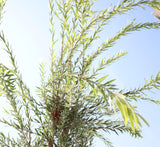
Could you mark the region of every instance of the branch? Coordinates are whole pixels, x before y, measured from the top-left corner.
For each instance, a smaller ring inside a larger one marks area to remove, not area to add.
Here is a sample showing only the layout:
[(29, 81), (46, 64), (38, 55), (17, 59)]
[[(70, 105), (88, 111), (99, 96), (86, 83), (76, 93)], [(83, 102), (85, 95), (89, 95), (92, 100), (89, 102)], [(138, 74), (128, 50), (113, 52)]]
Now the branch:
[(121, 29), (121, 31), (119, 32), (113, 37), (107, 40), (106, 42), (102, 43), (102, 44), (93, 54), (88, 57), (88, 61), (87, 61), (85, 69), (87, 69), (87, 67), (91, 65), (94, 59), (99, 56), (102, 52), (106, 51), (109, 47), (112, 47), (117, 40), (121, 38), (119, 37), (125, 36), (131, 32), (134, 31), (139, 31), (139, 30), (144, 28), (149, 29), (156, 29), (160, 28), (160, 23), (154, 22), (156, 23), (146, 23), (140, 24), (142, 23), (136, 24), (134, 24), (135, 19), (134, 21), (133, 19), (133, 21), (131, 21), (128, 25)]
[(123, 95), (127, 96), (131, 96), (137, 94), (143, 93), (144, 90), (150, 90), (154, 88), (160, 89), (160, 71), (155, 78), (154, 80), (152, 75), (150, 79), (150, 81), (149, 83), (146, 82), (148, 82), (146, 79), (144, 86), (141, 88), (133, 90), (123, 93)]

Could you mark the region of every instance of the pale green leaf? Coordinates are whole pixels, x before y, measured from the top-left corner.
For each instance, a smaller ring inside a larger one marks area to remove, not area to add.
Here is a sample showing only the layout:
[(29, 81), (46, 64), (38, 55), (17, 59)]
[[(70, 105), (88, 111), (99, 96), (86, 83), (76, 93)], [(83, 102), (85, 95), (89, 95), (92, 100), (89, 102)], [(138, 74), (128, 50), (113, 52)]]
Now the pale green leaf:
[(143, 121), (147, 126), (149, 126), (148, 122), (139, 114), (137, 114)]
[(109, 75), (106, 75), (104, 76), (99, 79), (98, 80), (99, 83), (103, 82), (108, 76)]

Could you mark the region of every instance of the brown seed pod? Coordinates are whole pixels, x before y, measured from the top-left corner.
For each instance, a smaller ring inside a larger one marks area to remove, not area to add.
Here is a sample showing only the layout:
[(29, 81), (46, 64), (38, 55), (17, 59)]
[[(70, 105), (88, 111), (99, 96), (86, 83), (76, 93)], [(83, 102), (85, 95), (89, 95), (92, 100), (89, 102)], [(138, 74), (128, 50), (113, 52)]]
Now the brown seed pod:
[[(157, 17), (160, 22), (160, 11), (156, 9), (154, 9), (153, 13), (156, 17), (156, 19)], [(160, 0), (159, 1), (160, 3)]]
[(60, 118), (60, 110), (55, 106), (53, 111), (51, 112), (53, 123), (56, 125), (58, 125)]

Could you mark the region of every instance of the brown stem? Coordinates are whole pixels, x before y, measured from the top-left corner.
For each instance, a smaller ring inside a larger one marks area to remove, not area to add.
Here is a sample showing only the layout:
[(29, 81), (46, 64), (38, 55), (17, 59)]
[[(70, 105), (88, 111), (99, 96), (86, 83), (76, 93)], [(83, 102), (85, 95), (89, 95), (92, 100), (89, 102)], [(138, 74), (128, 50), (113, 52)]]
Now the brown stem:
[(51, 138), (48, 143), (48, 147), (53, 147), (53, 142)]

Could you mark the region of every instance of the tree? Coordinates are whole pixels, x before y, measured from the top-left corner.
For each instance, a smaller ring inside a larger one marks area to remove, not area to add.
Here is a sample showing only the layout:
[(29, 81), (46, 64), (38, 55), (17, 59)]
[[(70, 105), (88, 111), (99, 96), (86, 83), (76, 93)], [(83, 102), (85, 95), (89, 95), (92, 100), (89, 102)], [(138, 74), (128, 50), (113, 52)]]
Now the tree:
[[(113, 145), (102, 135), (102, 131), (106, 133), (111, 132), (120, 133), (127, 132), (134, 137), (141, 137), (141, 122), (148, 124), (142, 116), (138, 112), (136, 106), (132, 104), (140, 100), (147, 100), (160, 105), (160, 101), (148, 97), (147, 92), (155, 88), (159, 89), (160, 85), (160, 78), (159, 73), (154, 77), (152, 76), (149, 81), (146, 81), (142, 87), (131, 90), (121, 90), (116, 84), (115, 80), (108, 77), (110, 75), (101, 75), (101, 71), (105, 70), (107, 66), (127, 54), (126, 52), (120, 52), (107, 59), (101, 59), (100, 63), (95, 66), (94, 61), (115, 44), (117, 40), (133, 31), (137, 31), (141, 29), (159, 29), (160, 23), (154, 22), (136, 23), (135, 19), (120, 30), (117, 34), (101, 44), (98, 45), (96, 50), (92, 50), (91, 54), (88, 50), (93, 47), (96, 40), (100, 38), (99, 34), (112, 18), (117, 15), (124, 14), (137, 7), (143, 8), (147, 5), (158, 10), (160, 5), (157, 1), (153, 0), (127, 0), (123, 0), (118, 4), (104, 10), (98, 11), (91, 9), (95, 3), (93, 0), (49, 0), (52, 43), (50, 51), (51, 62), (49, 68), (49, 74), (44, 63), (40, 64), (41, 78), (41, 84), (38, 88), (38, 98), (33, 97), (29, 89), (23, 81), (21, 74), (19, 70), (12, 50), (3, 32), (0, 33), (0, 39), (4, 46), (4, 49), (8, 54), (13, 68), (10, 68), (1, 63), (0, 66), (0, 96), (5, 96), (11, 106), (11, 110), (5, 110), (10, 119), (0, 119), (0, 122), (13, 128), (17, 134), (16, 138), (8, 136), (2, 132), (0, 134), (0, 146), (46, 146), (50, 147), (77, 146), (91, 146), (93, 143), (93, 139), (97, 136), (101, 138), (110, 146)], [(0, 0), (0, 16), (2, 16), (6, 0)], [(54, 34), (58, 32), (54, 28), (55, 24), (60, 24), (61, 29), (59, 38)], [(113, 119), (115, 114), (118, 119)], [(56, 16), (56, 22), (53, 20)]]

